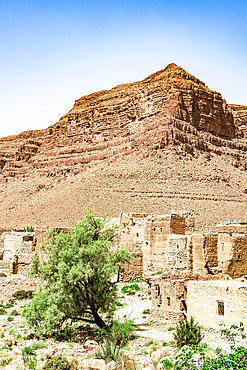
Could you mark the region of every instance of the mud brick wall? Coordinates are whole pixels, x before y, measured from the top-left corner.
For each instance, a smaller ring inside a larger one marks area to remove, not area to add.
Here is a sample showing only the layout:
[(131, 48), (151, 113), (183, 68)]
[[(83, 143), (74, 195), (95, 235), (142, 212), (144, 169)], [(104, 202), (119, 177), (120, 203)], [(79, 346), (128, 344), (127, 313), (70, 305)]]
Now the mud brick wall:
[(146, 218), (144, 239), (143, 248), (143, 266), (144, 276), (148, 276), (150, 273), (159, 272), (163, 272), (166, 267), (167, 263), (168, 249), (168, 236), (170, 232), (170, 216), (158, 216), (150, 215)]
[(204, 268), (205, 263), (204, 260), (204, 253), (203, 249), (204, 243), (204, 239), (205, 239), (203, 234), (198, 234), (194, 233), (196, 234), (192, 234), (191, 238), (192, 248), (192, 255), (193, 265), (192, 263), (193, 272), (195, 272), (204, 273), (205, 269)]
[(146, 214), (137, 214), (131, 213), (129, 214), (120, 214), (119, 221), (120, 226), (117, 239), (116, 244), (132, 253), (133, 254), (133, 258), (129, 264), (125, 264), (121, 265), (121, 269), (124, 269), (124, 271), (120, 272), (120, 280), (123, 281), (128, 281), (128, 280), (143, 276), (143, 250), (144, 230), (144, 226), (145, 222)]
[(228, 274), (230, 276), (234, 279), (238, 278), (247, 274), (247, 236), (246, 234), (242, 235), (237, 234), (233, 235), (232, 235), (231, 239), (232, 243), (232, 247), (231, 260), (227, 263), (225, 264), (224, 269), (224, 273)]
[[(172, 256), (169, 261), (170, 249), (172, 250), (172, 242), (170, 243), (171, 238), (175, 237), (174, 233), (180, 235), (185, 235), (185, 218), (178, 215), (173, 214), (171, 215), (149, 215), (146, 217), (144, 238), (143, 247), (143, 270), (144, 276), (148, 276), (152, 273), (163, 272), (167, 270), (171, 265), (170, 260), (176, 257)], [(180, 241), (181, 247), (183, 250), (183, 243), (184, 242)]]
[(193, 316), (198, 323), (206, 327), (211, 327), (217, 330), (220, 329), (219, 324), (224, 323), (228, 327), (233, 324), (239, 324), (239, 320), (243, 322), (246, 329), (247, 326), (247, 283), (228, 280), (229, 281), (189, 281), (187, 284), (187, 297), (188, 317)]
[(189, 272), (190, 268), (190, 257), (188, 251), (188, 237), (184, 235), (170, 235), (169, 239), (168, 240), (168, 246), (169, 250), (167, 258), (167, 262), (166, 271), (172, 272), (173, 273), (188, 270)]
[(169, 230), (171, 234), (177, 234), (184, 235), (185, 233), (185, 217), (177, 215), (178, 214), (171, 214), (170, 217), (170, 230)]
[(209, 263), (207, 264), (211, 267), (217, 267), (218, 265), (218, 234), (205, 234), (204, 239), (204, 249), (205, 261)]
[(223, 269), (226, 263), (227, 262), (232, 258), (233, 248), (233, 238), (232, 233), (219, 233), (218, 236), (218, 266)]
[(169, 316), (169, 312), (181, 312), (186, 311), (187, 305), (186, 282), (182, 280), (163, 279), (161, 278), (153, 281), (151, 288), (151, 303), (152, 309), (164, 311), (165, 312), (165, 316)]
[(177, 323), (179, 320), (184, 319), (185, 316), (183, 312), (180, 312), (171, 310), (167, 311), (163, 311), (158, 309), (153, 309), (152, 307), (151, 312), (151, 318), (155, 320), (155, 322), (164, 323), (164, 321), (166, 322), (173, 323)]

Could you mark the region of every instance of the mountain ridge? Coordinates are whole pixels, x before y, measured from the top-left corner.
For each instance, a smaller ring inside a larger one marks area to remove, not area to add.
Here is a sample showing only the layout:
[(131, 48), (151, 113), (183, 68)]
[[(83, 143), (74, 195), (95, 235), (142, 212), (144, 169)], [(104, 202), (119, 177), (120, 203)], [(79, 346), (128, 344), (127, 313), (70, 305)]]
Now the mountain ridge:
[[(103, 90), (77, 99), (71, 110), (61, 117), (59, 121), (43, 130), (32, 130), (0, 139), (0, 183), (4, 189), (0, 191), (0, 201), (2, 216), (1, 224), (11, 223), (16, 225), (30, 219), (37, 220), (37, 224), (51, 224), (60, 219), (58, 223), (64, 226), (70, 225), (86, 208), (91, 207), (100, 215), (111, 215), (116, 217), (118, 213), (133, 206), (131, 199), (136, 196), (132, 182), (137, 183), (141, 196), (140, 205), (136, 204), (138, 210), (163, 213), (175, 209), (195, 209), (194, 200), (215, 204), (219, 202), (233, 202), (232, 211), (238, 217), (239, 204), (246, 199), (247, 178), (245, 172), (247, 168), (247, 107), (234, 104), (227, 104), (220, 93), (211, 90), (200, 80), (172, 62), (165, 68), (135, 83), (118, 85), (110, 90)], [(84, 194), (82, 198), (83, 206), (78, 208), (78, 212), (71, 211), (70, 199), (75, 204), (77, 200), (72, 200), (73, 196), (66, 198), (73, 187), (69, 181), (73, 181)], [(60, 217), (48, 217), (44, 211), (53, 202)], [(157, 195), (160, 191), (163, 206), (153, 203), (150, 194)], [(107, 205), (97, 197), (97, 188), (110, 199)], [(66, 189), (63, 199), (59, 202), (55, 199), (63, 184)], [(122, 199), (116, 204), (121, 186), (130, 197)], [(227, 208), (224, 204), (224, 211), (219, 211), (219, 215), (209, 219), (210, 224), (220, 217), (225, 217)], [(87, 190), (82, 186), (82, 182), (92, 189), (93, 204), (89, 201)], [(179, 199), (187, 199), (188, 203), (184, 205), (170, 199), (177, 199), (176, 191), (180, 194)], [(19, 188), (24, 193), (30, 191), (29, 199), (22, 200)], [(34, 216), (30, 217), (30, 213), (24, 208), (29, 202)], [(43, 205), (40, 210), (36, 200), (42, 198)], [(242, 219), (245, 214), (245, 208), (241, 206)], [(115, 183), (116, 189), (109, 185), (109, 181)], [(210, 191), (215, 188), (215, 195)], [(62, 214), (66, 215), (63, 221)]]

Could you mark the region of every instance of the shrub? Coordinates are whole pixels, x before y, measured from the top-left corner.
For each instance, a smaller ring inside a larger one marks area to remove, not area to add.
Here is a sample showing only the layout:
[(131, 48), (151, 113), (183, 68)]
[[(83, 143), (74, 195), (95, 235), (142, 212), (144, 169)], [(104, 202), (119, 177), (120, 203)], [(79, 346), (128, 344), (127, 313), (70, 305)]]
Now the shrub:
[(4, 308), (0, 308), (0, 315), (5, 315), (7, 312)]
[(120, 319), (120, 318), (113, 320), (112, 324), (109, 329), (106, 330), (104, 329), (100, 331), (101, 336), (105, 337), (106, 338), (111, 341), (116, 341), (117, 345), (121, 347), (123, 347), (130, 339), (134, 339), (135, 337), (134, 331), (136, 327), (134, 324), (134, 319), (130, 319), (126, 317), (125, 317)]
[(170, 327), (166, 330), (170, 331), (175, 330), (175, 327), (171, 327), (173, 326)]
[(0, 275), (0, 277), (7, 277), (7, 275), (6, 274), (1, 272)]
[(174, 365), (172, 361), (168, 359), (165, 359), (161, 361), (162, 365), (162, 369), (164, 369), (168, 370), (173, 369)]
[(13, 309), (10, 314), (13, 316), (18, 316), (19, 315), (19, 311), (15, 309)]
[[(241, 326), (231, 325), (230, 329), (225, 328), (221, 330), (221, 334), (225, 336), (230, 345), (231, 351), (229, 354), (223, 354), (222, 349), (218, 348), (216, 350), (216, 358), (206, 358), (205, 349), (206, 351), (206, 345), (199, 346), (195, 345), (185, 346), (179, 349), (179, 351), (176, 357), (176, 362), (173, 369), (186, 370), (197, 370), (200, 362), (200, 370), (242, 370), (247, 369), (247, 350), (244, 346), (236, 347), (235, 340), (236, 335), (239, 333), (243, 340), (247, 336), (243, 335), (244, 327), (242, 323), (239, 324)], [(198, 360), (196, 364), (195, 360), (195, 354)]]
[(179, 320), (179, 322), (176, 327), (176, 332), (173, 334), (175, 343), (179, 347), (181, 347), (185, 345), (189, 345), (194, 344), (192, 345), (197, 345), (201, 342), (202, 338), (201, 329), (197, 322), (196, 324), (193, 317), (189, 320), (187, 318), (184, 320)]
[(145, 309), (144, 311), (143, 309), (143, 314), (150, 314), (150, 309)]
[(24, 347), (22, 351), (23, 360), (27, 367), (31, 369), (35, 370), (37, 365), (36, 355), (32, 347), (28, 346), (26, 347)]
[(33, 295), (34, 292), (31, 290), (25, 291), (27, 290), (19, 290), (12, 294), (12, 295), (15, 299), (19, 300), (28, 299), (32, 299)]
[(98, 347), (95, 354), (97, 359), (104, 359), (106, 362), (107, 363), (111, 361), (116, 361), (120, 353), (120, 346), (117, 345), (117, 341), (111, 341), (108, 339), (104, 339), (103, 343)]
[(54, 357), (56, 358), (46, 360), (46, 361), (43, 367), (43, 370), (70, 370), (72, 369), (72, 365), (70, 361), (69, 362), (67, 358), (60, 356)]
[(145, 345), (146, 347), (151, 346), (154, 342), (154, 340), (152, 339), (148, 339), (145, 343)]
[(134, 284), (127, 285), (123, 287), (122, 288), (122, 292), (127, 294), (134, 293), (136, 292), (134, 291), (140, 291), (140, 287), (137, 284), (133, 283)]
[(7, 321), (11, 322), (12, 320), (13, 322), (14, 318), (9, 316), (8, 318), (7, 316)]
[(46, 343), (42, 340), (38, 341), (32, 343), (32, 348), (35, 350), (43, 348), (46, 348), (47, 347)]
[(142, 278), (138, 278), (134, 280), (132, 279), (131, 279), (127, 282), (132, 283), (139, 283), (144, 282), (144, 279)]

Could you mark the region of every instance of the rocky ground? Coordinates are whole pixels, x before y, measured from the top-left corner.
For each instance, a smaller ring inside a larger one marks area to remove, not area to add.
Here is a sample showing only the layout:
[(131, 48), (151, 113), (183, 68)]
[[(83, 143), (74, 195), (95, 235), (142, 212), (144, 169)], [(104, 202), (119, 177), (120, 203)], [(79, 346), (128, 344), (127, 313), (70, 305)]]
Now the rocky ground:
[[(42, 369), (46, 360), (58, 356), (62, 356), (74, 362), (77, 369), (99, 369), (112, 370), (116, 369), (116, 365), (113, 360), (107, 364), (101, 359), (95, 359), (97, 350), (100, 346), (100, 341), (95, 327), (85, 325), (77, 329), (77, 334), (72, 337), (69, 334), (59, 339), (52, 338), (36, 339), (20, 314), (22, 310), (28, 301), (24, 300), (19, 302), (15, 300), (10, 308), (7, 303), (1, 307), (0, 326), (0, 367), (9, 370), (34, 368)], [(173, 341), (173, 333), (175, 329), (175, 323), (168, 322), (160, 323), (156, 323), (149, 312), (150, 306), (150, 292), (147, 283), (136, 283), (141, 289), (130, 295), (122, 292), (123, 283), (119, 285), (119, 308), (116, 314), (120, 317), (125, 317), (136, 318), (135, 322), (138, 328), (136, 331), (136, 339), (132, 340), (123, 348), (121, 357), (124, 364), (122, 369), (128, 369), (137, 370), (145, 368), (147, 370), (162, 369), (162, 360), (168, 360), (174, 362), (177, 351)], [(206, 355), (209, 357), (215, 357), (215, 349), (219, 346), (225, 351), (229, 351), (229, 346), (221, 337), (219, 332), (208, 330), (203, 330), (204, 337), (203, 342), (207, 344)], [(34, 367), (30, 367), (30, 361), (34, 361)]]
[(87, 208), (91, 208), (96, 215), (118, 217), (121, 212), (140, 212), (160, 214), (182, 211), (192, 211), (196, 216), (196, 222), (197, 230), (213, 230), (216, 223), (228, 220), (247, 219), (246, 198), (247, 181), (246, 172), (234, 167), (225, 160), (216, 155), (209, 157), (202, 154), (196, 159), (191, 156), (181, 157), (178, 153), (170, 151), (162, 154), (162, 158), (142, 158), (136, 154), (121, 159), (115, 159), (107, 166), (103, 163), (95, 163), (85, 168), (83, 172), (78, 174), (65, 176), (62, 180), (56, 176), (49, 177), (37, 175), (34, 171), (33, 175), (26, 178), (14, 178), (5, 184), (1, 184), (0, 193), (0, 206), (1, 214), (0, 227), (25, 227), (29, 225), (36, 227), (70, 227), (74, 221), (82, 219)]

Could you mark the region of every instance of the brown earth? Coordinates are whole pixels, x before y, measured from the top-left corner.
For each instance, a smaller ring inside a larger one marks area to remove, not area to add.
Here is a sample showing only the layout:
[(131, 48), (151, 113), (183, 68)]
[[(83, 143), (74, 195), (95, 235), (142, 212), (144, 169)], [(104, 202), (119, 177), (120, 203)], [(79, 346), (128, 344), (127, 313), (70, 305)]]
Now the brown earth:
[(19, 135), (0, 139), (0, 201), (1, 217), (0, 226), (69, 226), (76, 220), (82, 218), (86, 209), (91, 208), (96, 215), (117, 217), (120, 212), (147, 212), (160, 214), (174, 211), (185, 210), (192, 211), (198, 215), (198, 229), (205, 228), (209, 230), (216, 222), (232, 219), (247, 219), (246, 199), (247, 195), (247, 107), (225, 103), (220, 93), (210, 90), (204, 83), (174, 64), (170, 64), (164, 69), (139, 82), (118, 86), (108, 91), (102, 91), (83, 97), (76, 101), (73, 108), (55, 124), (44, 130), (26, 131)]

